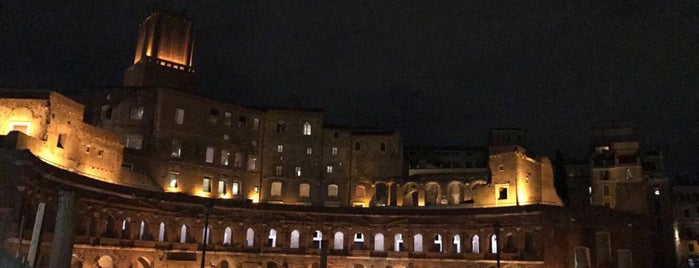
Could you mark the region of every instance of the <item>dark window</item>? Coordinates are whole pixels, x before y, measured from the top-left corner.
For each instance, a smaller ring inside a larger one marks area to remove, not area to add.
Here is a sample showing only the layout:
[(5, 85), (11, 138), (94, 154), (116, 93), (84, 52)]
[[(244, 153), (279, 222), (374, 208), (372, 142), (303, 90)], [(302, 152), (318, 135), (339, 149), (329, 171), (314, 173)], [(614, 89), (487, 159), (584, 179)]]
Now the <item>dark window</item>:
[(684, 216), (686, 217), (690, 217), (690, 213), (688, 209), (685, 209), (684, 212)]
[(238, 119), (237, 126), (239, 128), (243, 128), (246, 122), (247, 118), (245, 116), (241, 115), (241, 117), (240, 115)]
[(357, 142), (355, 144), (355, 150), (358, 150), (356, 151), (360, 150), (360, 144), (361, 143)]
[(57, 145), (55, 145), (59, 148), (64, 148), (66, 138), (66, 134), (59, 134), (57, 141)]
[(507, 188), (500, 188), (498, 196), (499, 201), (500, 200), (504, 200), (508, 198)]
[(216, 109), (211, 109), (210, 112), (210, 116), (209, 121), (213, 123), (215, 123), (217, 122), (218, 114), (218, 110)]
[(285, 122), (283, 121), (279, 121), (277, 125), (276, 132), (279, 134), (283, 133), (285, 130)]
[(386, 144), (385, 143), (381, 143), (380, 145), (380, 149), (381, 151), (385, 151), (386, 149)]
[(334, 133), (334, 138), (339, 138), (339, 133), (337, 132)]

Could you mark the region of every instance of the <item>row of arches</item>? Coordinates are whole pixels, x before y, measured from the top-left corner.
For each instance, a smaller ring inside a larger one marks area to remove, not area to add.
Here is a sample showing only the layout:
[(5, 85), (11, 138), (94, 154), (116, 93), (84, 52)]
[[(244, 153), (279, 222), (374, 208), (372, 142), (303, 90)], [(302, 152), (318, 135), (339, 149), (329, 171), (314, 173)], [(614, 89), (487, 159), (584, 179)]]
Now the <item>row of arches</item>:
[(415, 182), (409, 182), (402, 185), (391, 182), (378, 182), (374, 184), (375, 193), (373, 197), (373, 205), (378, 206), (395, 206), (399, 204), (399, 200), (402, 201), (402, 206), (414, 206), (447, 205), (455, 205), (473, 202), (473, 189), (478, 186), (486, 184), (485, 179), (479, 179), (465, 183), (458, 181), (452, 181), (445, 184), (432, 181), (423, 184), (419, 184)]

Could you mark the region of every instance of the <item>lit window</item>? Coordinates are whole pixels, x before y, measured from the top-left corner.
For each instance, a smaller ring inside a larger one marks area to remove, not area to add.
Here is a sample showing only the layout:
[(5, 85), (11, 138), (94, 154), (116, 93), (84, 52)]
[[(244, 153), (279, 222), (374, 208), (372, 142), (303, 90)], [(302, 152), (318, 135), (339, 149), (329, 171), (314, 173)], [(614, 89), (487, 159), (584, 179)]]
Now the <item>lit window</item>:
[(226, 150), (222, 150), (221, 153), (221, 158), (220, 160), (221, 164), (227, 166), (229, 163), (229, 157), (230, 153)]
[(363, 186), (356, 186), (355, 189), (355, 197), (357, 198), (361, 198), (365, 196), (366, 194), (365, 187)]
[(329, 165), (326, 167), (326, 172), (329, 173), (333, 173), (333, 166)]
[(131, 107), (130, 118), (136, 120), (141, 120), (143, 117), (144, 111), (144, 107), (142, 106)]
[(205, 177), (203, 178), (202, 191), (205, 192), (211, 192), (211, 179), (209, 177)]
[(218, 183), (218, 193), (222, 195), (225, 195), (226, 193), (226, 182), (223, 180), (219, 180)]
[(229, 135), (228, 134), (224, 134), (223, 136), (223, 140), (229, 140)]
[(260, 120), (258, 118), (254, 118), (253, 121), (253, 128), (256, 132), (259, 128)]
[(278, 176), (282, 176), (282, 170), (283, 172), (282, 166), (279, 166), (279, 165), (275, 167), (275, 175)]
[(277, 148), (277, 152), (279, 153), (283, 153), (284, 146), (282, 145), (278, 145)]
[(312, 148), (311, 147), (307, 147), (306, 149), (306, 153), (307, 155), (311, 155), (312, 153)]
[(654, 187), (654, 195), (659, 196), (660, 196), (660, 189), (656, 187), (655, 189)]
[(238, 181), (234, 181), (232, 184), (232, 194), (235, 195), (239, 195), (240, 193), (240, 182)]
[(303, 126), (303, 135), (304, 135), (308, 136), (311, 135), (311, 124), (309, 122), (305, 122)]
[(178, 186), (178, 173), (174, 172), (170, 172), (168, 175), (169, 182), (168, 185), (171, 188), (177, 188)]
[(216, 109), (211, 109), (210, 112), (209, 121), (212, 123), (216, 123), (218, 118), (218, 110)]
[(206, 150), (206, 155), (205, 162), (208, 163), (213, 163), (214, 159), (214, 153), (215, 149), (212, 147), (207, 147)]
[(181, 152), (182, 146), (180, 141), (176, 139), (173, 139), (171, 142), (171, 157), (173, 157), (177, 158), (181, 157)]
[(183, 124), (185, 112), (184, 110), (180, 108), (176, 108), (174, 120), (176, 124), (181, 125)]
[(300, 177), (301, 175), (301, 168), (300, 166), (296, 166), (295, 169), (295, 171), (296, 175)]
[(256, 170), (256, 164), (257, 158), (255, 156), (251, 155), (249, 155), (248, 158), (247, 169), (250, 170)]
[[(141, 149), (142, 147), (143, 139), (142, 135), (125, 135), (125, 139), (126, 139), (125, 143), (125, 147), (128, 148), (137, 149)], [(60, 140), (59, 143), (63, 143)], [(62, 146), (58, 146), (61, 147), (62, 149)], [(66, 134), (61, 134), (64, 135)]]
[(338, 195), (338, 185), (333, 184), (329, 184), (331, 185), (328, 185), (328, 196), (331, 197), (337, 197)]
[(282, 184), (281, 182), (273, 182), (271, 185), (271, 190), (270, 195), (274, 197), (278, 197), (281, 196), (281, 192)]
[(231, 120), (232, 116), (231, 113), (227, 112), (225, 112), (224, 115), (224, 124), (228, 126), (232, 125), (231, 124), (232, 118)]
[(304, 198), (308, 198), (310, 194), (310, 185), (307, 183), (301, 183), (299, 187), (299, 197)]
[(11, 122), (9, 127), (10, 131), (18, 131), (23, 133), (27, 135), (30, 135), (30, 127), (31, 123), (29, 122)]
[(242, 167), (243, 157), (242, 153), (238, 152), (236, 152), (234, 158), (234, 167)]
[(337, 155), (338, 153), (338, 148), (336, 147), (332, 147), (332, 155)]

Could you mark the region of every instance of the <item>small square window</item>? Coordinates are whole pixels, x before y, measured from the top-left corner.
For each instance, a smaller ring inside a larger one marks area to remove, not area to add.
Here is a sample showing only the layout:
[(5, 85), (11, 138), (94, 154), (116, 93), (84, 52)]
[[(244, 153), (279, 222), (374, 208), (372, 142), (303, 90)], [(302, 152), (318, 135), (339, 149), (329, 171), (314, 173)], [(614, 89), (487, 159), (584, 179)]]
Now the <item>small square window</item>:
[(224, 134), (223, 136), (223, 140), (229, 140), (229, 135), (228, 134)]
[(142, 106), (131, 107), (130, 118), (136, 120), (141, 120), (143, 117), (144, 111), (144, 107)]
[(283, 153), (284, 147), (283, 145), (278, 145), (277, 148), (277, 152), (279, 153)]
[(329, 165), (326, 167), (326, 172), (329, 173), (333, 173), (333, 166)]

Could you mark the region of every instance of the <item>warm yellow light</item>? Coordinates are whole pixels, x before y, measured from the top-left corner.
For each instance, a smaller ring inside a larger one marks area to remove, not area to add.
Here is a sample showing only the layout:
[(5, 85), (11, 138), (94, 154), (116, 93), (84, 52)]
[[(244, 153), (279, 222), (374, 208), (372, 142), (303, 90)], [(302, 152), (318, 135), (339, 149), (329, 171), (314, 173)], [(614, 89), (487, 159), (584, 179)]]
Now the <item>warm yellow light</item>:
[(253, 203), (259, 203), (259, 193), (254, 192), (250, 192), (247, 199), (252, 200)]
[(9, 127), (9, 131), (19, 131), (26, 134), (26, 135), (30, 135), (31, 129), (31, 122), (23, 121), (11, 121)]

